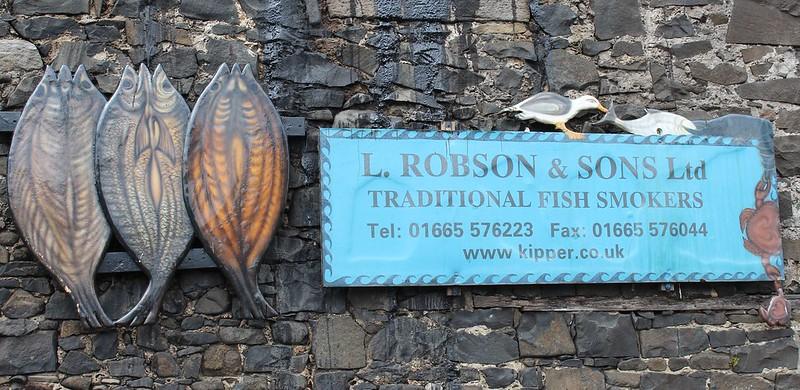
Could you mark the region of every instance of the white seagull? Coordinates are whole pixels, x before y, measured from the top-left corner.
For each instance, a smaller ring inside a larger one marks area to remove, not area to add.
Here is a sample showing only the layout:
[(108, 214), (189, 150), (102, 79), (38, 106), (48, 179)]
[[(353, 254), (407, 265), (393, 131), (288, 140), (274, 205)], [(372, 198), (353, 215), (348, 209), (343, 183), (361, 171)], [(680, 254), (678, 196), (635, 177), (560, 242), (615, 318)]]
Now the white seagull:
[(498, 114), (503, 113), (514, 113), (516, 118), (522, 120), (533, 120), (540, 123), (555, 125), (556, 128), (562, 131), (570, 139), (583, 139), (586, 135), (571, 130), (566, 126), (566, 122), (582, 111), (592, 109), (596, 109), (606, 113), (608, 111), (595, 97), (587, 95), (572, 99), (563, 96), (552, 92), (542, 92), (528, 98), (521, 102), (513, 106), (501, 110)]

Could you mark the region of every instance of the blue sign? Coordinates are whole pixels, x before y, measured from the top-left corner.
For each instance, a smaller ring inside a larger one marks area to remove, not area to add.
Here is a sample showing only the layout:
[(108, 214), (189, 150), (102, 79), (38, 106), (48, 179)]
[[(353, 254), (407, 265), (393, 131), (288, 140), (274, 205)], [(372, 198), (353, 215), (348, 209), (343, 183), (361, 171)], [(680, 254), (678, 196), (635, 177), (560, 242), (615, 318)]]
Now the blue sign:
[(323, 281), (325, 286), (434, 285), (719, 281), (772, 280), (783, 276), (776, 183), (770, 143), (766, 146), (760, 139), (693, 136), (644, 137), (612, 134), (591, 134), (583, 141), (566, 140), (562, 134), (531, 132), (421, 132), (402, 130), (322, 129), (320, 143), (322, 182)]

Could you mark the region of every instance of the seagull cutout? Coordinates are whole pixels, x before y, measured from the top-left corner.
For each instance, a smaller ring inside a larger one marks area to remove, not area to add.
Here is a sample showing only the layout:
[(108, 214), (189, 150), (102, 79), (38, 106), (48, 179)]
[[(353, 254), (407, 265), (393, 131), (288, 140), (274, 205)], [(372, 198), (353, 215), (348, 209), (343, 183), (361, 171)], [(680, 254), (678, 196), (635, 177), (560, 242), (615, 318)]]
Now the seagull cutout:
[(521, 102), (513, 106), (501, 110), (498, 114), (503, 113), (512, 113), (517, 119), (524, 120), (533, 120), (540, 123), (555, 125), (555, 127), (563, 132), (570, 140), (583, 139), (586, 135), (573, 131), (566, 126), (566, 122), (576, 116), (579, 112), (591, 109), (596, 109), (606, 113), (607, 110), (595, 97), (587, 95), (574, 99), (570, 99), (555, 93), (549, 92), (542, 92), (528, 98)]

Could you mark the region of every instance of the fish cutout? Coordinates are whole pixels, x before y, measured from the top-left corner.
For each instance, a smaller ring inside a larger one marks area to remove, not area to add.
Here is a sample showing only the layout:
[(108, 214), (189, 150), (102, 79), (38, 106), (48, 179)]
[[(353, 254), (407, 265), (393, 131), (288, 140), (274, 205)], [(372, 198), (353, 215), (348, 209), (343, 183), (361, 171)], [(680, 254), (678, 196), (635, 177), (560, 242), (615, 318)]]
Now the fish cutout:
[(607, 124), (611, 124), (629, 133), (642, 136), (660, 135), (691, 135), (690, 130), (696, 130), (696, 126), (693, 122), (682, 116), (658, 110), (650, 109), (646, 109), (646, 115), (636, 119), (630, 120), (623, 120), (618, 118), (615, 112), (613, 102), (609, 107), (608, 111), (600, 121), (593, 123), (594, 125)]
[(99, 303), (94, 286), (95, 271), (102, 259), (110, 234), (110, 229), (102, 210), (96, 187), (93, 149), (96, 127), (106, 101), (90, 80), (83, 66), (79, 66), (73, 78), (67, 66), (62, 66), (57, 75), (48, 65), (42, 79), (27, 102), (16, 128), (9, 154), (8, 188), (10, 205), (15, 221), (33, 254), (56, 278), (76, 304), (78, 313), (87, 326), (98, 328), (113, 325)]
[(161, 301), (177, 265), (187, 251), (193, 235), (193, 230), (183, 197), (182, 182), (183, 149), (190, 110), (183, 98), (172, 85), (162, 68), (158, 66), (152, 76), (146, 66), (141, 65), (138, 75), (131, 66), (126, 66), (117, 89), (103, 111), (98, 128), (96, 143), (98, 186), (103, 199), (104, 209), (119, 240), (150, 279), (148, 287), (140, 300), (117, 324), (128, 325), (153, 324), (157, 319)]
[(197, 232), (207, 251), (223, 271), (239, 297), (244, 318), (263, 318), (277, 314), (262, 296), (257, 283), (258, 264), (277, 228), (283, 209), (287, 188), (288, 166), (288, 152), (285, 132), (279, 116), (269, 99), (253, 76), (249, 66), (245, 65), (243, 69), (237, 64), (229, 69), (224, 63), (199, 98), (191, 114), (184, 173), (186, 198)]

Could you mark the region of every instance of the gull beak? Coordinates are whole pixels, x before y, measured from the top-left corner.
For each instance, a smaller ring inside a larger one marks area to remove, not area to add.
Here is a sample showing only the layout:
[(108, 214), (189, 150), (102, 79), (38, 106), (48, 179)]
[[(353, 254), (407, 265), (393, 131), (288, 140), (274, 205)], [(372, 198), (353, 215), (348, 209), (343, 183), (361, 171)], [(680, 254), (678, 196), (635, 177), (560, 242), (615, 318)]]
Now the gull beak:
[(608, 111), (607, 107), (606, 109), (602, 104), (599, 104), (597, 108), (599, 110), (604, 113), (607, 113)]

